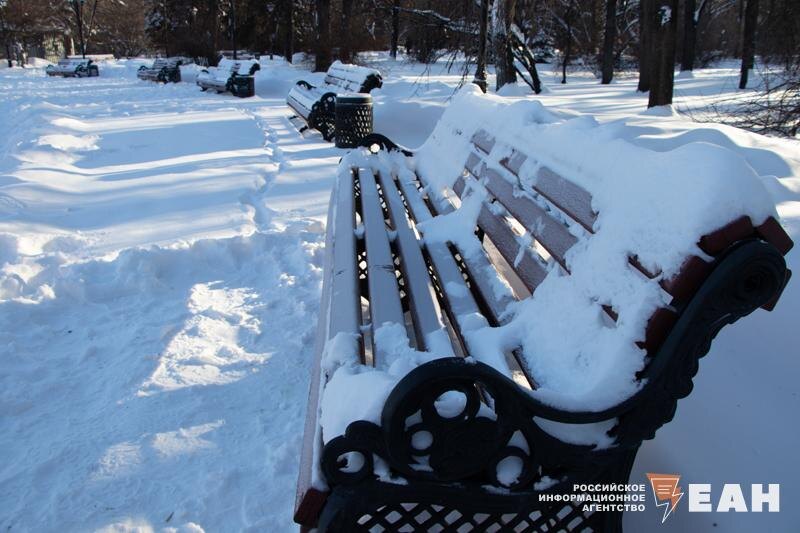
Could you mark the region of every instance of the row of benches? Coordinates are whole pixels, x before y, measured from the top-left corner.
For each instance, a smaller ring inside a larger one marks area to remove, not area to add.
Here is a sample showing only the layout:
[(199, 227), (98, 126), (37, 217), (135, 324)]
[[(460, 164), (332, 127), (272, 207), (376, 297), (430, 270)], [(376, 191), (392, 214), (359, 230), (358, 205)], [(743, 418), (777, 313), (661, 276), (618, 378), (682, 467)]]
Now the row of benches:
[[(259, 62), (255, 60), (234, 60), (223, 57), (216, 67), (203, 68), (197, 76), (196, 83), (203, 91), (211, 89), (219, 93), (229, 92), (235, 96), (248, 97), (255, 95), (254, 75), (260, 68)], [(137, 74), (140, 79), (165, 83), (181, 81), (180, 67), (183, 63), (183, 58), (157, 58), (151, 66), (141, 66)]]
[[(310, 127), (319, 130), (325, 139), (330, 141), (335, 136), (335, 101), (337, 96), (348, 93), (367, 93), (382, 86), (382, 78), (379, 71), (365, 67), (346, 64), (336, 61), (329, 67), (322, 84), (317, 85), (301, 80), (292, 88), (287, 96), (287, 104), (297, 113), (290, 118), (302, 131)], [(258, 60), (235, 60), (222, 58), (217, 66), (204, 69), (197, 75), (196, 84), (204, 91), (211, 89), (219, 93), (227, 92), (240, 97), (249, 97), (255, 94), (254, 73), (261, 69)], [(136, 74), (139, 79), (164, 83), (181, 81), (180, 67), (183, 63), (183, 58), (156, 58), (151, 66), (142, 65)], [(99, 76), (99, 70), (90, 59), (62, 59), (58, 64), (47, 67), (47, 74), (53, 76)]]

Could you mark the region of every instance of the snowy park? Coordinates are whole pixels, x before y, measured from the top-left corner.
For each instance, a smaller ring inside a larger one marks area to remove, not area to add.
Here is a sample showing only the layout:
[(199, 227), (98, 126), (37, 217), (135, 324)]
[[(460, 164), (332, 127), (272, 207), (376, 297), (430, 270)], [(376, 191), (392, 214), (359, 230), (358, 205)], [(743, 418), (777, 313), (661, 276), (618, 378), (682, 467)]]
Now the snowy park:
[[(311, 115), (314, 87), (336, 87), (310, 54), (223, 57), (216, 68), (183, 59), (154, 66), (154, 58), (76, 54), (61, 62), (34, 58), (0, 67), (0, 530), (4, 532), (225, 532), (354, 531), (595, 531), (603, 530), (648, 531), (790, 532), (797, 526), (800, 485), (798, 410), (800, 283), (783, 273), (800, 267), (800, 167), (799, 138), (741, 121), (741, 110), (768, 87), (778, 65), (750, 69), (750, 85), (740, 90), (742, 60), (724, 57), (671, 75), (671, 105), (654, 105), (635, 68), (616, 70), (613, 81), (601, 84), (596, 71), (577, 61), (568, 68), (555, 59), (538, 65), (539, 86), (520, 68), (518, 81), (497, 87), (498, 66), (485, 64), (484, 92), (470, 54), (447, 53), (425, 62), (396, 49), (354, 53), (342, 72), (380, 76), (369, 92), (372, 136), (359, 146), (342, 148)], [(642, 497), (642, 508), (597, 521), (602, 514), (566, 506), (545, 522), (544, 509), (511, 513), (502, 499), (569, 491), (575, 479), (586, 485), (620, 481)], [(763, 299), (737, 274), (735, 260), (781, 278)], [(755, 484), (780, 487), (780, 510), (757, 499)], [(680, 475), (661, 505), (652, 473)], [(384, 490), (392, 496), (369, 513), (356, 506)], [(619, 475), (595, 473), (624, 449)], [(695, 512), (699, 484), (707, 484), (708, 512)], [(475, 505), (475, 515), (448, 505), (461, 498)], [(401, 432), (406, 455), (398, 459), (393, 431)], [(725, 510), (728, 483), (743, 487)], [(444, 438), (455, 453), (432, 453)], [(346, 86), (336, 105), (360, 91)], [(477, 455), (488, 463), (467, 472)], [(437, 512), (448, 528), (430, 526)], [(335, 138), (345, 133), (337, 113)], [(344, 525), (353, 504), (355, 525)]]

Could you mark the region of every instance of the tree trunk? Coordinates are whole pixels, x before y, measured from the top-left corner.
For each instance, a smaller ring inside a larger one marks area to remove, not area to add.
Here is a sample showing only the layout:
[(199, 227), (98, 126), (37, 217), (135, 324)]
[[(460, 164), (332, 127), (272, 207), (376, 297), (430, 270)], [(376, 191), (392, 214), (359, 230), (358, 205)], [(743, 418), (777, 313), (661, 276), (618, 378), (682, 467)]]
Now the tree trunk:
[(82, 14), (82, 3), (78, 0), (73, 0), (72, 3), (73, 11), (75, 15), (77, 28), (79, 37), (80, 49), (81, 54), (84, 59), (85, 57), (85, 50), (86, 52), (84, 37)]
[(283, 5), (284, 9), (283, 16), (284, 32), (283, 55), (288, 63), (292, 62), (294, 38), (294, 4), (293, 0), (284, 0)]
[(562, 64), (562, 78), (561, 83), (566, 85), (566, 71), (570, 60), (572, 43), (572, 26), (573, 8), (572, 1), (570, 0), (567, 10), (564, 17), (564, 21), (566, 25), (566, 44)]
[(758, 19), (758, 0), (746, 0), (746, 4), (744, 16), (744, 23), (742, 53), (742, 58), (739, 87), (741, 89), (745, 89), (747, 85), (748, 81), (749, 72), (754, 66), (755, 47), (756, 31)]
[(602, 84), (608, 84), (613, 80), (614, 60), (614, 47), (616, 39), (616, 8), (617, 0), (606, 0), (606, 10), (605, 31), (603, 48), (602, 69)]
[(393, 59), (396, 59), (398, 50), (400, 26), (399, 22), (400, 0), (394, 0), (391, 17), (392, 32), (391, 37), (391, 47), (390, 54)]
[(510, 44), (508, 34), (511, 30), (511, 25), (514, 18), (514, 13), (516, 0), (496, 0), (493, 6), (492, 19), (492, 37), (495, 60), (496, 82), (496, 89), (498, 90), (503, 86), (510, 83), (516, 83), (517, 79), (513, 55)]
[(639, 76), (637, 91), (646, 92), (650, 90), (650, 83), (651, 57), (652, 53), (651, 46), (651, 26), (649, 22), (651, 18), (653, 0), (640, 0), (639, 7)]
[(237, 53), (236, 30), (237, 32), (236, 23), (235, 0), (231, 0), (231, 12), (230, 16), (231, 22), (231, 36), (233, 52), (233, 59), (236, 60), (237, 58)]
[(651, 61), (652, 60), (650, 93), (648, 107), (667, 105), (672, 104), (673, 92), (677, 29), (678, 0), (659, 0), (654, 3), (654, 8), (650, 18), (645, 23), (651, 27), (652, 48)]
[(316, 0), (317, 34), (317, 41), (315, 61), (315, 71), (326, 71), (331, 64), (330, 27), (330, 0)]
[(473, 82), (481, 89), (483, 93), (486, 93), (488, 88), (486, 68), (486, 53), (488, 14), (488, 6), (489, 0), (480, 0), (479, 23), (479, 38), (476, 65), (476, 70)]
[(353, 58), (352, 41), (352, 24), (351, 26), (352, 14), (353, 0), (342, 0), (341, 9), (339, 44), (340, 50), (340, 59), (346, 63), (351, 63)]
[(696, 52), (696, 44), (697, 34), (696, 36), (697, 22), (695, 13), (696, 11), (696, 0), (685, 0), (684, 8), (683, 43), (681, 58), (681, 71), (692, 71), (694, 64)]

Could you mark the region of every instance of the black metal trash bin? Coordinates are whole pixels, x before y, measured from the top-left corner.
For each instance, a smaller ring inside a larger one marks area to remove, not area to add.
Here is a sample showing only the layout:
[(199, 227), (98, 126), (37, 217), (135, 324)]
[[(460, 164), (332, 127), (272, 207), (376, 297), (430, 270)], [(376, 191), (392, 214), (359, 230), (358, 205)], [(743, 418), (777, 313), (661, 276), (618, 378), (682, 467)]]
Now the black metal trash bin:
[(339, 148), (351, 148), (356, 147), (362, 138), (372, 133), (373, 129), (373, 113), (372, 98), (369, 94), (354, 93), (337, 95), (335, 109), (335, 145)]
[(232, 81), (232, 92), (234, 95), (242, 98), (247, 97), (251, 97), (255, 95), (255, 80), (253, 76), (248, 76), (246, 77), (235, 77)]

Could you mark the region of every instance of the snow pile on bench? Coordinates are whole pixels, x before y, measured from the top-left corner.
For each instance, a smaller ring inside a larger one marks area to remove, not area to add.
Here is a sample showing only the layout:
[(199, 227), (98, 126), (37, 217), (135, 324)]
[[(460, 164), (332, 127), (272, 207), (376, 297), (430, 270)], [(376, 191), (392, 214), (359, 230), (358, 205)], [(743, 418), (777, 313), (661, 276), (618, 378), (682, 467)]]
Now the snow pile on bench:
[[(469, 355), (502, 370), (503, 353), (520, 347), (539, 388), (531, 392), (546, 403), (572, 410), (603, 410), (627, 399), (642, 385), (635, 376), (645, 363), (645, 352), (637, 347), (653, 311), (669, 304), (670, 297), (626, 263), (634, 250), (641, 265), (667, 279), (676, 274), (688, 255), (707, 257), (696, 244), (699, 238), (746, 214), (756, 226), (776, 214), (774, 204), (756, 173), (741, 156), (722, 146), (701, 142), (659, 151), (636, 146), (619, 137), (618, 124), (601, 125), (591, 117), (552, 112), (534, 100), (510, 104), (502, 98), (484, 95), (469, 85), (454, 99), (425, 145), (408, 161), (397, 153), (380, 157), (383, 172), (393, 170), (403, 179), (415, 170), (428, 185), (428, 194), (442, 199), (463, 172), (474, 132), (484, 128), (499, 141), (485, 160), (498, 169), (512, 146), (530, 157), (520, 170), (520, 193), (529, 193), (539, 167), (546, 166), (590, 192), (593, 210), (599, 214), (590, 239), (580, 227), (568, 228), (579, 240), (565, 257), (570, 276), (552, 268), (533, 296), (513, 305), (509, 322), (494, 329), (479, 323), (470, 333), (470, 345), (481, 347)], [(321, 418), (324, 442), (342, 433), (349, 422), (360, 419), (379, 423), (382, 405), (394, 385), (413, 367), (441, 354), (422, 354), (408, 347), (404, 332), (384, 332), (382, 343), (395, 348), (399, 361), (389, 369), (372, 369), (359, 364), (351, 339), (334, 339), (327, 345), (322, 367), (331, 377), (323, 394)], [(426, 242), (442, 241), (457, 242), (464, 253), (483, 253), (474, 232), (480, 202), (487, 192), (477, 186), (455, 211), (419, 227)], [(344, 159), (343, 166), (375, 166), (375, 159), (355, 150)], [(618, 315), (615, 326), (602, 319), (599, 304), (613, 302)], [(522, 236), (520, 246), (530, 245), (529, 236)]]
[(222, 58), (216, 67), (209, 67), (206, 72), (201, 72), (198, 76), (198, 80), (212, 83), (212, 84), (224, 86), (233, 75), (247, 76), (251, 74), (258, 61), (254, 60), (235, 60)]
[(358, 65), (342, 63), (338, 60), (333, 62), (326, 73), (325, 84), (340, 88), (344, 91), (356, 92), (360, 92), (370, 76), (380, 80), (381, 75), (378, 70)]

